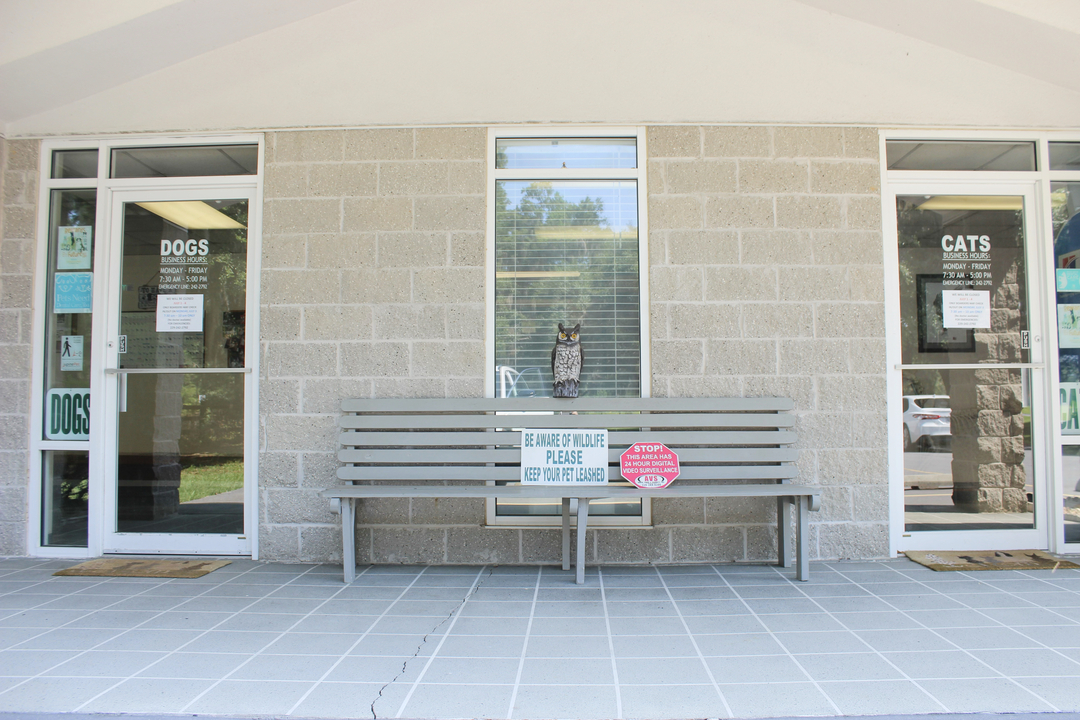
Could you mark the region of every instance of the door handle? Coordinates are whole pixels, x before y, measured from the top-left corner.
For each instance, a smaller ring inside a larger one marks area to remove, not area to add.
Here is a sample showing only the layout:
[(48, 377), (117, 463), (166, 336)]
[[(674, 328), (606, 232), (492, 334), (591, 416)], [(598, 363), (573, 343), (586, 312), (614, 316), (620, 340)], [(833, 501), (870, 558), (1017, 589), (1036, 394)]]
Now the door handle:
[(127, 374), (121, 373), (118, 378), (119, 382), (119, 412), (127, 412), (127, 391), (128, 381)]

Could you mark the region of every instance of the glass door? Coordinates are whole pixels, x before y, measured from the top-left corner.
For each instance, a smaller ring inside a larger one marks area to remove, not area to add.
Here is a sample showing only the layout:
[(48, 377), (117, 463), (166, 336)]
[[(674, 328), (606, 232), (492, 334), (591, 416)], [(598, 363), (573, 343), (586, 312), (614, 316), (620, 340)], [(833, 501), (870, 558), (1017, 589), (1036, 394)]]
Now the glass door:
[(117, 191), (111, 208), (114, 256), (111, 271), (107, 381), (108, 417), (114, 418), (107, 441), (105, 552), (246, 554), (250, 552), (251, 499), (250, 476), (251, 372), (244, 352), (248, 303), (248, 216), (251, 198), (245, 191), (229, 190), (217, 195), (200, 191)]
[(1043, 373), (1037, 304), (1029, 300), (1040, 297), (1028, 219), (1035, 198), (1031, 186), (937, 185), (908, 193), (899, 188), (895, 197), (899, 296), (900, 398), (893, 397), (893, 428), (899, 426), (903, 448), (903, 534), (899, 549), (972, 549), (1047, 548), (1045, 486), (1047, 438), (1042, 417)]

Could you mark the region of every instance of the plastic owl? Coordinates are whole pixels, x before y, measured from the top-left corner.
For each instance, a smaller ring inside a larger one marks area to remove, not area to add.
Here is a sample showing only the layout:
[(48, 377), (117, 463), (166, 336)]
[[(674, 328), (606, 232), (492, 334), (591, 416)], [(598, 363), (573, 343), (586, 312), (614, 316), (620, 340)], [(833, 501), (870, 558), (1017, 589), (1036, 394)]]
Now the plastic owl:
[(574, 398), (578, 397), (580, 378), (584, 355), (579, 336), (580, 322), (570, 330), (566, 330), (562, 323), (558, 323), (559, 331), (556, 343), (551, 352), (551, 361), (553, 377), (553, 398)]

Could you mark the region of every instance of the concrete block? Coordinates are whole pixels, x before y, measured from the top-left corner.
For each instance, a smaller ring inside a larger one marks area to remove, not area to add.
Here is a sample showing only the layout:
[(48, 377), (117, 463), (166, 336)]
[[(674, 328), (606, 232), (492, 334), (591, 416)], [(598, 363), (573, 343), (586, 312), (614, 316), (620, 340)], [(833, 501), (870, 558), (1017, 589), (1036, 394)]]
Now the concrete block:
[(745, 560), (745, 548), (742, 528), (721, 526), (705, 527), (692, 527), (677, 527), (671, 529), (672, 556), (671, 561), (681, 563), (698, 562), (719, 563)]
[(670, 530), (663, 528), (638, 528), (625, 530), (613, 529), (594, 530), (596, 545), (596, 563), (650, 563), (655, 562), (664, 563), (671, 562)]
[(423, 528), (419, 527), (401, 528), (385, 528), (375, 527), (371, 529), (372, 543), (372, 561), (376, 563), (405, 564), (446, 564), (446, 530), (442, 528)]
[(885, 378), (881, 376), (854, 376), (846, 374), (841, 375), (816, 377), (817, 410), (829, 412), (851, 412), (864, 411), (876, 408), (882, 408), (882, 415), (885, 404)]
[(665, 171), (667, 164), (665, 160), (660, 160), (650, 159), (646, 161), (646, 174), (647, 186), (650, 190), (650, 194), (659, 194), (664, 192), (665, 184)]
[(340, 523), (323, 527), (317, 526), (305, 526), (300, 528), (300, 542), (299, 561), (304, 562), (337, 563), (342, 562), (342, 544), (340, 528)]
[(7, 155), (6, 159), (8, 171), (22, 171), (37, 172), (40, 155), (40, 140), (12, 139), (7, 141)]
[(24, 414), (29, 412), (29, 394), (30, 386), (28, 380), (2, 380), (0, 384), (0, 413), (7, 414)]
[(484, 306), (478, 303), (471, 304), (454, 304), (446, 307), (447, 325), (447, 338), (451, 340), (475, 340), (485, 326), (486, 320), (486, 314)]
[(811, 184), (811, 192), (818, 193), (866, 194), (877, 194), (880, 190), (880, 170), (877, 162), (830, 161), (816, 160), (811, 162), (810, 172)]
[(276, 414), (280, 413), (293, 414), (300, 411), (300, 381), (269, 378), (263, 378), (259, 385), (260, 412), (264, 414)]
[(776, 222), (778, 227), (796, 229), (827, 228), (840, 228), (844, 226), (841, 198), (826, 196), (778, 196), (776, 200)]
[(3, 179), (0, 183), (3, 187), (2, 201), (4, 205), (29, 205), (37, 202), (37, 185), (38, 173), (31, 171), (8, 171), (3, 173)]
[(362, 269), (341, 271), (341, 301), (348, 304), (410, 302), (412, 290), (411, 271), (403, 269)]
[(306, 199), (285, 199), (267, 200), (265, 204), (270, 210), (268, 219), (264, 218), (267, 235), (319, 233), (339, 232), (341, 225), (342, 214), (341, 201), (337, 199), (308, 198)]
[(650, 194), (648, 205), (650, 231), (656, 231), (674, 229), (699, 229), (704, 227), (704, 204), (700, 198), (689, 196), (666, 196)]
[(339, 162), (343, 160), (344, 130), (317, 130), (315, 131), (294, 131), (274, 133), (273, 163), (299, 162)]
[[(668, 380), (668, 397), (738, 397), (743, 395), (742, 385), (744, 380), (740, 377), (730, 376), (723, 377), (711, 376), (700, 376), (696, 377), (673, 377)], [(654, 396), (661, 396), (654, 391)]]
[(484, 371), (484, 342), (482, 337), (471, 341), (439, 342), (416, 341), (412, 343), (411, 366), (411, 375), (416, 376), (451, 377), (456, 376), (473, 376), (482, 375)]
[(885, 342), (883, 338), (876, 339), (853, 339), (850, 344), (851, 350), (851, 366), (850, 371), (855, 374), (882, 374), (886, 373), (885, 354)]
[(833, 230), (815, 230), (811, 235), (814, 263), (821, 265), (881, 265), (883, 261), (882, 236), (880, 230), (876, 232)]
[(843, 129), (832, 127), (775, 127), (773, 131), (774, 153), (776, 157), (843, 157)]
[(267, 345), (267, 366), (270, 377), (303, 377), (337, 375), (337, 344), (330, 342), (273, 342)]
[(738, 191), (742, 193), (805, 193), (809, 190), (808, 162), (788, 160), (745, 160), (738, 161)]
[(877, 160), (879, 156), (879, 135), (877, 130), (873, 128), (844, 128), (843, 132), (844, 142), (844, 156), (850, 158), (861, 158)]
[(706, 228), (761, 228), (774, 226), (774, 200), (770, 197), (735, 195), (709, 197), (706, 206)]
[(666, 239), (668, 261), (673, 265), (722, 265), (739, 264), (739, 249), (738, 234), (733, 231), (701, 230), (678, 231), (674, 230), (665, 233)]
[(677, 339), (688, 338), (736, 338), (741, 336), (741, 315), (739, 306), (732, 304), (696, 304), (673, 303), (670, 307), (670, 336)]
[(414, 272), (413, 293), (412, 301), (422, 303), (473, 303), (484, 302), (485, 283), (483, 270), (479, 268), (440, 268), (438, 269), (421, 269)]
[(788, 397), (793, 399), (796, 411), (808, 410), (813, 407), (813, 378), (805, 375), (763, 375), (759, 376), (748, 376), (743, 379), (743, 395), (747, 397)]
[(561, 530), (547, 530), (531, 529), (527, 532), (522, 533), (520, 542), (521, 546), (521, 562), (525, 564), (538, 564), (561, 563), (562, 553)]
[(413, 498), (411, 502), (410, 519), (410, 524), (417, 525), (469, 525), (478, 526), (485, 521), (485, 501), (481, 498)]
[(0, 310), (0, 343), (5, 344), (16, 344), (20, 342), (20, 313), (15, 310)]
[[(761, 230), (744, 230), (739, 233), (742, 265), (808, 265), (812, 260), (812, 245), (809, 233), (802, 231), (763, 229)], [(799, 270), (783, 270), (782, 274), (786, 281), (791, 275), (803, 271)]]
[(270, 305), (289, 304), (321, 304), (336, 303), (340, 296), (340, 273), (334, 270), (293, 270), (289, 269), (277, 270), (263, 270), (262, 301)]
[(808, 304), (785, 303), (781, 304), (769, 303), (751, 303), (743, 306), (743, 336), (748, 338), (765, 337), (780, 337), (785, 338), (813, 336), (813, 306)]
[(882, 337), (885, 329), (882, 303), (823, 303), (817, 306), (814, 334), (818, 337)]
[(414, 158), (413, 129), (351, 129), (344, 132), (344, 160), (349, 161), (405, 160)]
[(844, 486), (827, 486), (821, 488), (821, 508), (813, 519), (820, 522), (828, 522), (851, 521), (853, 517), (852, 488)]
[(884, 286), (883, 267), (878, 265), (870, 266), (851, 266), (848, 270), (851, 300), (863, 302), (884, 302)]
[(0, 273), (7, 275), (15, 275), (20, 274), (33, 275), (36, 257), (33, 251), (33, 242), (29, 240), (2, 240), (0, 244)]
[(777, 269), (770, 267), (719, 266), (705, 268), (706, 285), (705, 290), (705, 298), (710, 301), (742, 301), (749, 300), (774, 301), (778, 298)]
[[(445, 339), (447, 335), (446, 307), (441, 305), (381, 305), (374, 308), (374, 337), (380, 340), (428, 339)], [(470, 339), (475, 339), (475, 327), (474, 334)]]
[(372, 338), (372, 308), (368, 306), (319, 305), (321, 306), (308, 306), (303, 309), (303, 338), (308, 341), (329, 340), (366, 340)]
[[(779, 341), (779, 373), (786, 375), (801, 375), (818, 376), (824, 374), (847, 374), (849, 361), (847, 342), (842, 340), (808, 339), (804, 340), (783, 338)], [(818, 378), (820, 383), (825, 378)]]
[(652, 500), (652, 518), (654, 526), (672, 525), (705, 524), (705, 498), (657, 498)]
[(370, 343), (342, 343), (340, 347), (341, 359), (341, 375), (348, 377), (380, 377), (407, 376), (409, 369), (409, 345), (403, 342), (372, 342)]
[(301, 413), (339, 413), (342, 400), (348, 398), (364, 398), (372, 396), (372, 383), (370, 379), (307, 378), (303, 380)]
[(285, 164), (267, 163), (264, 172), (264, 199), (295, 198), (302, 198), (308, 196), (308, 170), (310, 166), (305, 164)]
[(719, 339), (706, 341), (705, 375), (736, 375), (741, 376), (767, 374), (775, 374), (777, 369), (777, 357), (776, 340), (736, 340)]
[(845, 197), (845, 227), (851, 229), (880, 231), (881, 225), (881, 200), (877, 195), (870, 196)]
[(312, 197), (351, 197), (376, 195), (380, 187), (381, 170), (371, 163), (349, 163), (345, 164), (319, 165), (309, 165), (308, 191)]
[(457, 195), (481, 195), (486, 192), (487, 184), (487, 166), (485, 161), (451, 161), (448, 165), (448, 192)]
[(296, 453), (275, 452), (261, 452), (258, 459), (258, 484), (260, 488), (271, 488), (298, 487), (299, 483), (298, 462), (298, 457)]
[(457, 231), (482, 231), (486, 223), (486, 200), (483, 195), (475, 196), (419, 197), (414, 198), (415, 208), (415, 225), (417, 229), (424, 230)]
[(666, 193), (678, 194), (727, 193), (735, 192), (737, 188), (736, 173), (736, 162), (726, 160), (696, 160), (666, 160), (664, 172)]
[(887, 451), (884, 447), (872, 449), (834, 448), (820, 447), (817, 452), (818, 460), (818, 479), (822, 485), (888, 485)]
[(263, 269), (302, 268), (306, 265), (306, 236), (299, 234), (291, 235), (269, 235), (264, 238), (262, 249), (262, 259)]
[(457, 266), (483, 267), (485, 263), (485, 235), (480, 232), (453, 232), (450, 237), (450, 265)]
[(447, 194), (448, 188), (448, 165), (444, 162), (381, 162), (378, 168), (378, 194), (383, 195), (399, 195), (406, 196)]
[[(6, 449), (0, 453), (0, 485), (25, 486), (28, 481), (28, 458), (25, 449), (16, 449), (12, 450)], [(0, 446), (7, 444), (3, 435), (0, 435)], [(25, 448), (25, 441), (22, 446)]]
[(272, 526), (261, 522), (259, 534), (259, 554), (261, 560), (273, 562), (293, 562), (298, 561), (300, 556), (299, 545), (299, 528), (287, 525), (279, 526)]
[(307, 240), (306, 267), (313, 269), (354, 269), (362, 267), (374, 267), (376, 263), (376, 233), (365, 233), (347, 234), (335, 233), (326, 235), (309, 235)]
[(337, 415), (270, 415), (266, 416), (264, 432), (264, 447), (267, 452), (296, 451), (336, 452), (338, 445)]
[(25, 524), (27, 520), (27, 510), (28, 506), (27, 491), (25, 487), (11, 486), (0, 486), (0, 525), (9, 524)]
[(260, 310), (260, 321), (259, 336), (264, 341), (277, 341), (281, 340), (290, 341), (300, 339), (301, 327), (301, 310), (297, 307), (263, 306)]
[(701, 157), (701, 129), (693, 126), (652, 126), (647, 128), (647, 148), (649, 158), (672, 157)]
[[(821, 455), (829, 449), (842, 448), (848, 449), (852, 447), (852, 417), (850, 413), (833, 413), (812, 412), (808, 413), (800, 413), (797, 424), (799, 439), (798, 448), (813, 448), (817, 454), (820, 462)], [(848, 481), (835, 484), (850, 484)]]
[(706, 498), (706, 524), (721, 524), (776, 523), (776, 500), (772, 498)]
[(649, 309), (650, 323), (650, 337), (653, 339), (671, 339), (670, 325), (669, 320), (671, 303), (651, 303), (651, 308)]
[(357, 524), (362, 526), (375, 525), (403, 525), (408, 524), (409, 510), (411, 502), (410, 498), (372, 498), (363, 500), (357, 504)]
[(771, 132), (768, 127), (726, 126), (702, 127), (703, 143), (703, 152), (705, 157), (726, 157), (735, 158), (758, 157), (770, 157), (772, 153), (772, 141)]
[(5, 556), (10, 556), (14, 557), (25, 556), (27, 552), (26, 543), (26, 525), (24, 521), (17, 523), (8, 523), (0, 524), (0, 552)]
[(780, 270), (779, 295), (781, 301), (846, 301), (850, 296), (849, 272), (844, 267), (830, 266), (805, 266)]
[(452, 383), (455, 387), (461, 385), (464, 381), (459, 378), (449, 380), (443, 377), (435, 378), (389, 378), (381, 377), (374, 380), (373, 397), (388, 398), (426, 398), (451, 396), (472, 397), (483, 397), (482, 384), (479, 392), (466, 392), (456, 395), (448, 393), (448, 383)]
[(346, 232), (377, 232), (401, 230), (411, 230), (413, 226), (413, 206), (411, 198), (397, 197), (376, 197), (374, 198), (346, 198), (343, 202), (343, 212), (342, 229)]
[(485, 128), (473, 127), (466, 127), (452, 128), (419, 128), (415, 129), (416, 160), (485, 160), (487, 151), (487, 134)]
[(521, 532), (517, 530), (479, 527), (460, 527), (447, 529), (447, 561), (451, 563), (470, 564), (515, 564), (521, 562)]
[(29, 378), (30, 345), (0, 345), (0, 378), (5, 379), (23, 380)]
[(887, 523), (889, 519), (889, 494), (887, 486), (858, 486), (853, 488), (853, 519), (860, 522)]
[[(869, 412), (857, 413), (854, 417), (852, 442), (854, 447), (860, 448), (885, 448), (888, 443), (888, 436), (887, 419), (883, 410), (879, 412)], [(879, 401), (878, 407), (884, 408), (884, 396)], [(866, 409), (873, 409), (872, 405)]]
[(448, 236), (444, 233), (418, 232), (383, 232), (378, 234), (377, 251), (377, 266), (382, 267), (406, 267), (413, 268), (442, 267), (448, 265), (449, 253)]
[[(775, 563), (778, 553), (776, 531), (774, 527), (755, 525), (745, 527), (746, 561), (757, 563), (763, 562), (770, 563)], [(790, 576), (792, 571), (783, 571)]]
[(704, 299), (703, 275), (701, 269), (688, 267), (653, 267), (649, 269), (650, 285), (650, 296), (652, 302), (688, 301), (700, 301)]
[(5, 205), (2, 209), (2, 221), (0, 225), (3, 239), (33, 240), (36, 236), (36, 209), (32, 206), (15, 206)]
[(704, 363), (703, 345), (700, 340), (664, 341), (653, 339), (651, 351), (652, 372), (658, 375), (700, 375), (703, 371)]
[(820, 559), (862, 559), (887, 557), (889, 548), (888, 535), (888, 525), (884, 523), (821, 523), (816, 526), (818, 551)]

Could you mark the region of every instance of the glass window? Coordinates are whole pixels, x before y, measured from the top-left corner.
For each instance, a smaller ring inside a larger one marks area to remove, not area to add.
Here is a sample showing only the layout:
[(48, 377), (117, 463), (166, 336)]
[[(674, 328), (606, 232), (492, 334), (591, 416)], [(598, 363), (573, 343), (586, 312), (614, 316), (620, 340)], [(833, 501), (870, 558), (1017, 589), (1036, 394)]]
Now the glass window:
[(113, 149), (111, 159), (111, 178), (139, 178), (256, 175), (258, 154), (256, 145), (218, 145), (214, 146), (198, 146), (123, 148)]
[(1077, 409), (1080, 392), (1080, 183), (1056, 182), (1051, 184), (1052, 227), (1053, 225), (1058, 340), (1061, 417), (1061, 431), (1063, 435), (1080, 435), (1080, 416)]
[(1080, 446), (1068, 445), (1062, 447), (1062, 464), (1064, 483), (1063, 493), (1064, 513), (1064, 541), (1068, 543), (1080, 543)]
[(42, 455), (42, 545), (60, 547), (86, 547), (88, 538), (89, 457), (87, 451), (44, 451)]
[(636, 138), (508, 138), (496, 140), (496, 169), (631, 169), (637, 167)]
[(59, 179), (80, 178), (97, 178), (98, 152), (95, 148), (90, 150), (69, 150), (53, 152), (51, 177)]
[(1049, 164), (1051, 170), (1080, 171), (1080, 142), (1049, 142)]
[(1035, 142), (887, 140), (886, 145), (887, 168), (891, 170), (959, 171), (1034, 171), (1036, 167)]

